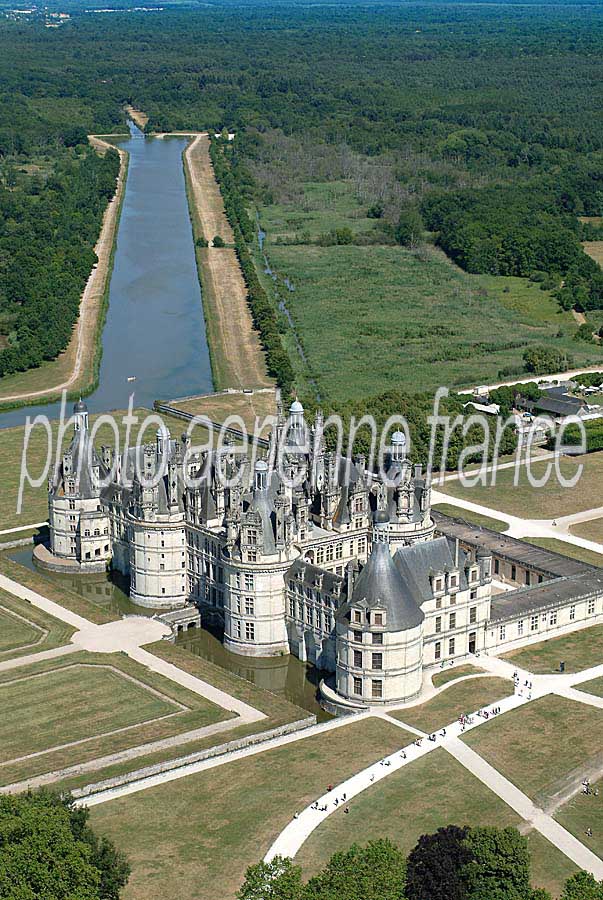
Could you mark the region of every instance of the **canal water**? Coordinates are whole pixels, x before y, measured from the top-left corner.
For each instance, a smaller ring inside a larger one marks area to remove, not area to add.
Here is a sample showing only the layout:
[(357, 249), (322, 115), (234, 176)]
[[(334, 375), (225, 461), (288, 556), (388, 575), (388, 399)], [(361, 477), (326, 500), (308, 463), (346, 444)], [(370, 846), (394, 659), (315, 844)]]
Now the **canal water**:
[[(110, 284), (109, 305), (102, 341), (103, 349), (98, 388), (86, 401), (91, 412), (127, 408), (129, 395), (134, 393), (134, 405), (152, 407), (154, 400), (211, 392), (213, 388), (209, 353), (184, 178), (182, 155), (187, 143), (186, 137), (148, 138), (130, 124), (131, 138), (113, 141), (129, 153), (129, 166)], [(42, 413), (58, 419), (61, 404), (46, 404), (0, 413), (0, 428), (23, 424), (27, 415)]]

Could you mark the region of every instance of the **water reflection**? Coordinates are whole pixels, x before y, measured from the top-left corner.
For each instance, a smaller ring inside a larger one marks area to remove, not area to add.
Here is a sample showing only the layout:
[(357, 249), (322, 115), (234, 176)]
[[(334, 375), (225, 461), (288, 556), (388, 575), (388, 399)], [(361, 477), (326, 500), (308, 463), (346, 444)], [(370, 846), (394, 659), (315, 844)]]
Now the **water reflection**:
[(10, 559), (31, 570), (58, 587), (62, 587), (101, 607), (107, 612), (118, 615), (131, 614), (144, 615), (148, 616), (153, 614), (152, 610), (138, 606), (129, 600), (129, 579), (116, 572), (90, 575), (63, 575), (40, 569), (33, 561), (31, 546), (24, 549), (10, 552), (8, 555)]
[(185, 632), (177, 638), (177, 643), (193, 653), (270, 692), (282, 695), (292, 703), (315, 714), (320, 722), (327, 720), (331, 717), (321, 709), (317, 699), (318, 683), (326, 674), (292, 656), (263, 659), (243, 657), (226, 650), (221, 641), (221, 634), (203, 629), (197, 631)]

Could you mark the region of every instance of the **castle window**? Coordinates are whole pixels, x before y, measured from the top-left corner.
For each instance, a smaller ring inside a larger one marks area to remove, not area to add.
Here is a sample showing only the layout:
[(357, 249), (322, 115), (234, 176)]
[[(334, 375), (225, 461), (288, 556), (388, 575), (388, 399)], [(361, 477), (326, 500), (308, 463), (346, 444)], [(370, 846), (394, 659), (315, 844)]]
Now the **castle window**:
[(500, 566), (499, 560), (495, 558), (494, 563), (494, 570), (495, 574), (499, 574)]
[(435, 619), (435, 631), (436, 633), (440, 633), (442, 629), (442, 617), (438, 615)]
[(501, 625), (499, 631), (499, 639), (504, 641), (506, 633), (505, 625)]
[(90, 531), (89, 529), (85, 529), (84, 534), (85, 537), (90, 537)]
[(75, 500), (71, 499), (69, 501), (69, 509), (71, 510), (75, 510), (76, 507)]
[(529, 570), (526, 570), (525, 573), (525, 583), (528, 587), (530, 584), (530, 574)]
[(254, 615), (254, 600), (250, 597), (245, 597), (245, 615)]
[(538, 628), (538, 616), (531, 616), (530, 621), (530, 630), (535, 632)]
[(335, 558), (338, 559), (342, 559), (343, 555), (343, 545), (340, 543), (335, 546)]
[(449, 639), (449, 644), (448, 651), (449, 655), (454, 655), (455, 651), (455, 641), (454, 637)]
[(594, 614), (595, 610), (595, 599), (591, 598), (588, 602), (587, 610), (587, 614)]
[(435, 660), (439, 660), (441, 657), (441, 642), (436, 642), (434, 648), (434, 656)]
[(576, 606), (572, 606), (571, 605), (569, 613), (569, 617), (570, 621), (576, 620), (575, 619)]
[(471, 580), (475, 581), (478, 577), (478, 573), (479, 574), (477, 569), (472, 569), (471, 572)]
[(245, 625), (245, 633), (246, 639), (251, 641), (255, 640), (255, 628), (254, 623), (247, 622)]
[(241, 624), (240, 620), (235, 620), (234, 623), (234, 631), (235, 637), (240, 638), (241, 636)]
[(522, 636), (524, 632), (524, 621), (519, 619), (518, 624), (518, 636)]
[(358, 540), (358, 555), (363, 555), (366, 551), (366, 538), (362, 538)]
[(333, 561), (334, 555), (334, 549), (333, 545), (329, 545), (326, 549), (326, 561), (328, 562)]
[(360, 631), (354, 631), (353, 634), (353, 639), (355, 642), (362, 643), (363, 639), (363, 633)]
[(363, 663), (362, 652), (358, 650), (353, 650), (353, 664), (355, 668), (362, 668)]
[(383, 643), (383, 634), (381, 633), (373, 633), (372, 636), (372, 641), (373, 645), (382, 645)]
[(451, 613), (449, 617), (449, 628), (452, 629), (456, 628), (456, 613)]
[(436, 609), (441, 609), (442, 605), (442, 600), (441, 598), (437, 598), (436, 601)]
[(248, 551), (248, 561), (252, 562), (256, 562), (257, 560), (257, 554), (255, 550), (253, 550)]
[(476, 589), (474, 589), (470, 591), (470, 600), (476, 600), (478, 595), (478, 593)]
[(379, 626), (383, 625), (383, 614), (379, 612), (375, 612), (373, 616), (373, 624), (377, 626)]
[(452, 588), (456, 588), (458, 584), (458, 576), (455, 574), (450, 576), (450, 587)]
[(515, 565), (512, 565), (511, 570), (511, 580), (516, 580), (516, 574), (517, 574)]
[(164, 563), (160, 563), (160, 567), (159, 567), (162, 572), (165, 568), (165, 564)]
[(544, 579), (542, 575), (538, 575), (538, 582), (539, 584), (543, 582)]
[(362, 622), (362, 614), (360, 610), (354, 610), (352, 616), (353, 614), (353, 622), (359, 624), (363, 623)]
[(550, 624), (552, 625), (556, 625), (557, 623), (557, 613), (558, 612), (554, 611), (550, 613)]
[(457, 601), (457, 599), (456, 594), (454, 594), (450, 596), (450, 605), (455, 605)]
[[(244, 582), (245, 580), (245, 590), (249, 591), (254, 589), (254, 575), (250, 573), (245, 573)], [(237, 574), (237, 586), (239, 586), (239, 577)]]
[(377, 699), (383, 697), (383, 682), (380, 680), (372, 680), (372, 697)]
[(383, 669), (383, 653), (372, 653), (372, 670), (379, 670)]
[(252, 545), (257, 545), (258, 538), (258, 534), (256, 529), (248, 529), (247, 534), (248, 539), (248, 543)]
[(439, 592), (443, 590), (443, 581), (440, 577), (435, 580), (435, 592)]
[(353, 693), (358, 696), (362, 696), (362, 678), (358, 677), (353, 677)]
[(296, 612), (296, 606), (295, 599), (291, 597), (289, 599), (289, 615), (293, 618), (295, 618)]
[(306, 623), (312, 625), (313, 623), (313, 608), (307, 604), (306, 609)]
[(320, 547), (316, 549), (316, 560), (317, 564), (323, 563), (324, 561), (325, 553), (324, 548)]
[(477, 619), (477, 607), (473, 606), (475, 607), (470, 607), (469, 614), (469, 620), (470, 624), (472, 624), (476, 623)]

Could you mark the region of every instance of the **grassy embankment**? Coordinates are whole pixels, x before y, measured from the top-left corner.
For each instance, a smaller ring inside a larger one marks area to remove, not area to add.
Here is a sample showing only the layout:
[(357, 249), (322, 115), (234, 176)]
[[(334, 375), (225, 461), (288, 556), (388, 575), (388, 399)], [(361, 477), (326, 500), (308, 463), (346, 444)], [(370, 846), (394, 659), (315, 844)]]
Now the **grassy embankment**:
[(0, 589), (0, 662), (27, 654), (30, 655), (68, 644), (74, 629), (65, 623), (40, 610), (24, 600)]
[[(291, 331), (284, 338), (291, 355), (299, 385), (310, 390), (310, 379), (315, 380), (322, 396), (336, 401), (368, 396), (393, 388), (413, 391), (434, 389), (443, 384), (453, 387), (496, 380), (501, 369), (511, 366), (521, 369), (523, 350), (530, 344), (551, 344), (572, 354), (578, 365), (595, 359), (593, 350), (572, 340), (576, 325), (570, 313), (561, 311), (551, 293), (522, 278), (469, 275), (461, 271), (433, 246), (426, 245), (417, 252), (385, 244), (321, 246), (311, 243), (322, 233), (344, 226), (378, 241), (375, 221), (366, 218), (366, 207), (355, 199), (353, 182), (303, 184), (303, 199), (296, 204), (261, 206), (260, 218), (267, 235), (265, 248), (271, 265), (278, 275), (277, 288), (287, 304), (308, 361), (306, 366), (295, 350)], [(294, 289), (288, 289), (283, 279), (288, 278)], [(272, 279), (264, 276), (265, 286), (272, 285)], [(256, 253), (260, 274), (263, 267)]]
[[(206, 135), (201, 134), (190, 142), (183, 155), (186, 190), (193, 233), (197, 266), (202, 292), (207, 337), (215, 389), (271, 387), (273, 383), (267, 376), (264, 354), (247, 305), (247, 291), (236, 254), (233, 248), (234, 236), (224, 210), (224, 205), (209, 156), (209, 142)], [(217, 247), (212, 246), (215, 236), (221, 237), (227, 246)]]
[[(114, 201), (107, 209), (96, 248), (98, 261), (94, 276), (94, 286), (89, 292), (84, 320), (80, 332), (79, 319), (75, 327), (68, 347), (58, 358), (35, 369), (0, 378), (0, 410), (32, 405), (41, 401), (50, 403), (61, 398), (62, 385), (67, 386), (69, 400), (90, 394), (97, 387), (102, 353), (102, 334), (108, 308), (111, 276), (113, 268), (117, 237), (126, 184), (129, 158), (127, 152), (118, 148), (120, 156), (120, 167), (117, 188)], [(109, 144), (94, 136), (90, 136), (91, 143), (100, 153), (105, 152)], [(77, 367), (78, 347), (82, 343), (79, 375), (71, 382)], [(18, 394), (35, 396), (23, 396), (20, 400), (6, 399)]]

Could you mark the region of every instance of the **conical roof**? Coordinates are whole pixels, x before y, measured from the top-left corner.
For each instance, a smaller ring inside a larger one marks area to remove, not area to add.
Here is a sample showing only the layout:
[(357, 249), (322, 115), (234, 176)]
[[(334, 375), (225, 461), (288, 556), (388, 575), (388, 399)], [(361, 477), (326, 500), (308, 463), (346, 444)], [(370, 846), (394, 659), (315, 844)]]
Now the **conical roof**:
[(424, 614), (400, 574), (391, 555), (389, 545), (384, 542), (375, 542), (369, 558), (358, 577), (354, 586), (351, 600), (342, 607), (342, 615), (347, 615), (351, 607), (377, 608), (386, 610), (386, 631), (401, 631), (416, 627), (424, 621)]

